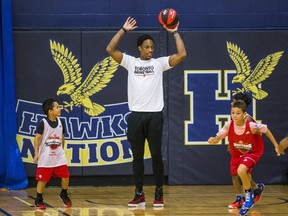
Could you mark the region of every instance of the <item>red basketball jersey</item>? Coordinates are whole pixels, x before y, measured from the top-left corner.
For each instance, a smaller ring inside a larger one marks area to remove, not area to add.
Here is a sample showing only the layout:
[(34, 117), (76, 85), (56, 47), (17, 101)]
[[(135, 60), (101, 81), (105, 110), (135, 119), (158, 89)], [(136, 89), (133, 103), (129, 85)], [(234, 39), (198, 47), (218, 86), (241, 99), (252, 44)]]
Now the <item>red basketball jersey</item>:
[(250, 131), (249, 121), (246, 121), (246, 125), (245, 130), (241, 135), (237, 135), (234, 130), (234, 122), (232, 119), (228, 133), (229, 144), (231, 152), (232, 157), (235, 156), (239, 156), (245, 154), (253, 154), (262, 155), (264, 150), (264, 143), (261, 135), (259, 134), (252, 134), (251, 129)]

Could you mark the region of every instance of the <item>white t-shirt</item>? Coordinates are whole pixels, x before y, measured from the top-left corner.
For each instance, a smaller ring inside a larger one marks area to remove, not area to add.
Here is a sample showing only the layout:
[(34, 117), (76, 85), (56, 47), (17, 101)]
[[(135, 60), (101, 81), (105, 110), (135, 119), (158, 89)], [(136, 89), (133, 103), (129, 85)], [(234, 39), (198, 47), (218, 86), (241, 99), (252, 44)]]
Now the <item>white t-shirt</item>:
[(156, 59), (152, 58), (149, 60), (142, 60), (126, 54), (123, 54), (123, 58), (120, 65), (127, 69), (128, 73), (128, 106), (131, 111), (146, 112), (155, 112), (162, 111), (164, 106), (163, 91), (163, 72), (167, 70), (172, 68), (169, 64), (169, 56), (157, 58)]
[(42, 136), (41, 142), (39, 148), (39, 152), (38, 167), (55, 167), (67, 164), (67, 162), (64, 151), (62, 147), (62, 142), (63, 142), (62, 138), (63, 130), (62, 124), (60, 119), (58, 117), (58, 125), (56, 128), (52, 128), (49, 124), (45, 118), (43, 118), (44, 126), (44, 130)]

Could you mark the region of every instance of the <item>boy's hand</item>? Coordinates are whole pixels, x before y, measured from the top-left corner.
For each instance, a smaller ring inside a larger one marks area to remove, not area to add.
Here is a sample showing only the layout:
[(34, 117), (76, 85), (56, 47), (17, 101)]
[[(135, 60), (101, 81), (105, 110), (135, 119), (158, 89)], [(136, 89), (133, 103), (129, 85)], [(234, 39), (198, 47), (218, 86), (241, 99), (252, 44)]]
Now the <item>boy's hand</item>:
[(35, 155), (33, 159), (36, 164), (38, 161), (38, 157), (39, 159), (38, 155)]
[(275, 150), (277, 154), (277, 156), (285, 155), (285, 152), (281, 149), (283, 148), (278, 147), (280, 146), (278, 144), (275, 148)]
[(208, 139), (208, 143), (211, 144), (216, 144), (221, 140), (217, 137), (211, 137)]

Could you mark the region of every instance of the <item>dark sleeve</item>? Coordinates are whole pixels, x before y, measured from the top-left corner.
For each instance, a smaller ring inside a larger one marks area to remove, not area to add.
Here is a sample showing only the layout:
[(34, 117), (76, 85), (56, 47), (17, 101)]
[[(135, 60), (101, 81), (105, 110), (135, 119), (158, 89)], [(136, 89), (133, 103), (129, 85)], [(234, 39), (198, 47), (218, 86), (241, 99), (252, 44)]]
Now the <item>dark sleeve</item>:
[(35, 133), (41, 134), (42, 136), (44, 129), (44, 123), (42, 119), (41, 121), (36, 129)]
[(62, 119), (60, 119), (62, 124), (63, 132), (64, 136), (66, 132), (65, 121)]

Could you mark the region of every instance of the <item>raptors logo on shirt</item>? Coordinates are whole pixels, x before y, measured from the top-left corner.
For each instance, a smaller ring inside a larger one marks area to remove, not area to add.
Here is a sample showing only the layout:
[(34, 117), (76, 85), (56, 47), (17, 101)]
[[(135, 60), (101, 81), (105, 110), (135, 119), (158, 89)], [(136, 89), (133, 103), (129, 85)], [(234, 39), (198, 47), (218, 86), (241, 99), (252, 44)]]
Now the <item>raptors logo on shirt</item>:
[(53, 150), (57, 149), (61, 144), (61, 140), (60, 137), (55, 134), (52, 134), (54, 135), (48, 137), (45, 144), (47, 145), (45, 146), (48, 146)]

